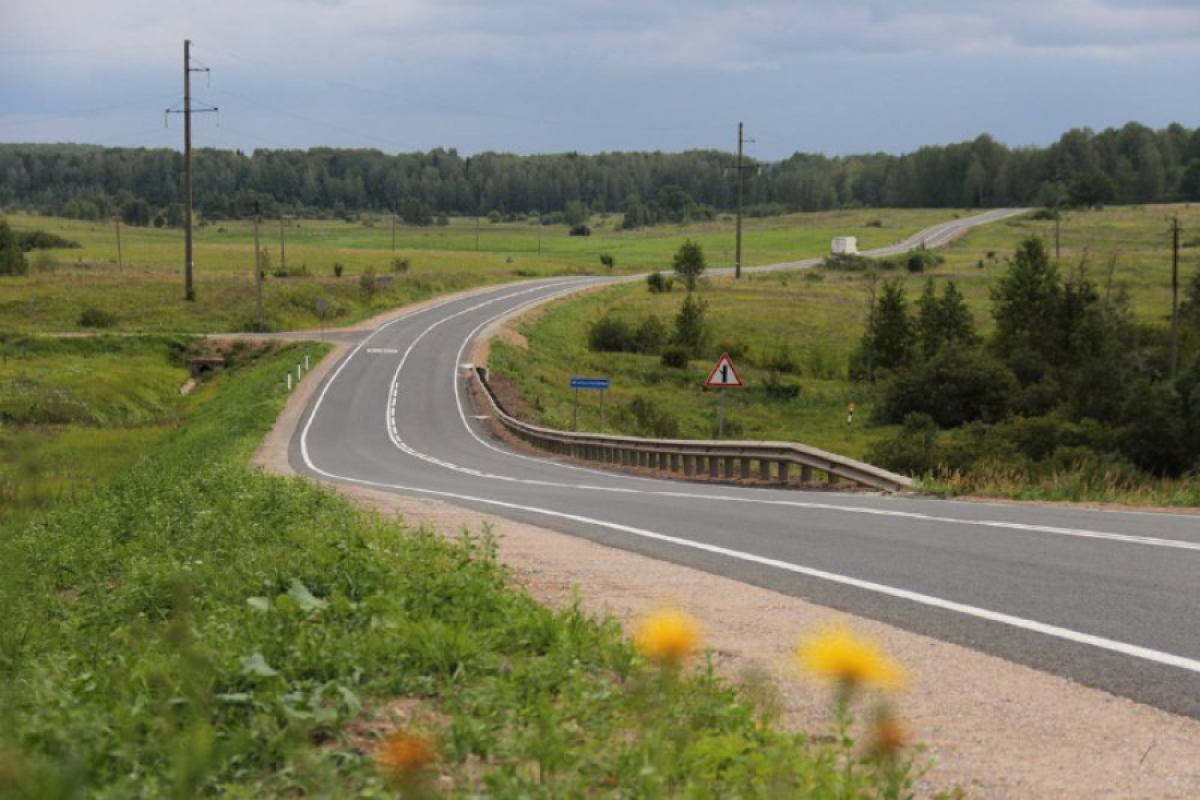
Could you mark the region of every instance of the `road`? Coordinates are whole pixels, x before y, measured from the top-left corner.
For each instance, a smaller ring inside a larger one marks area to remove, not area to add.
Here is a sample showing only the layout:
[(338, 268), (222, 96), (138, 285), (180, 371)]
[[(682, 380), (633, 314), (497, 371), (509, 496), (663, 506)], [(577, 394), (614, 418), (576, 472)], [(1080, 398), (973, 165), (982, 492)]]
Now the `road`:
[[(463, 365), (472, 340), (499, 317), (606, 279), (562, 278), (491, 288), (401, 316), (370, 333), (338, 364), (315, 395), (291, 444), (289, 458), (299, 472), (323, 479), (438, 499), (708, 571), (987, 652), (1182, 715), (1200, 718), (1200, 521), (1195, 516), (1069, 508), (1043, 505), (969, 503), (922, 498), (693, 484), (604, 472), (513, 451), (491, 437), (465, 398)], [(989, 217), (955, 221), (923, 236), (932, 245), (962, 226), (1002, 217), (1001, 211)]]

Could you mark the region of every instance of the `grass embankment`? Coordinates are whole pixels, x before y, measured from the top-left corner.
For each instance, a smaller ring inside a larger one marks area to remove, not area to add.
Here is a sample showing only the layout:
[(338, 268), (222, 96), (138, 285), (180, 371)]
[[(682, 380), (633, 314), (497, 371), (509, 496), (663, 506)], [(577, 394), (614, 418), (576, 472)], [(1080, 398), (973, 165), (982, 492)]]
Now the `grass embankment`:
[[(653, 666), (623, 639), (615, 622), (587, 617), (576, 608), (548, 610), (511, 585), (484, 535), (454, 542), (355, 510), (331, 490), (250, 470), (245, 464), (285, 399), (279, 376), (314, 346), (261, 353), (257, 364), (218, 376), (182, 403), (183, 424), (168, 431), (137, 464), (95, 493), (64, 498), (49, 511), (0, 528), (0, 767), (0, 795), (24, 797), (189, 797), (213, 792), (232, 797), (390, 795), (376, 760), (379, 743), (392, 773), (425, 767), (435, 789), (453, 794), (488, 792), (501, 796), (580, 796), (605, 792), (641, 796), (893, 796), (908, 781), (908, 762), (885, 754), (869, 760), (847, 741), (825, 746), (774, 729), (770, 714), (705, 670)], [(678, 656), (686, 643), (672, 630), (658, 631), (651, 650)]]
[[(618, 273), (666, 268), (679, 244), (688, 236), (704, 245), (712, 262), (733, 263), (733, 220), (619, 231), (620, 216), (593, 219), (591, 237), (571, 237), (564, 226), (482, 222), (477, 239), (474, 220), (457, 218), (445, 227), (397, 227), (394, 253), (390, 220), (368, 217), (356, 222), (289, 220), (281, 256), (278, 224), (263, 224), (261, 242), (270, 257), (264, 291), (265, 324), (268, 330), (292, 330), (345, 325), (390, 308), (461, 289), (529, 277), (608, 272), (599, 262), (600, 253), (613, 255)], [(17, 232), (45, 230), (81, 244), (81, 248), (30, 252), (31, 271), (27, 277), (0, 277), (0, 330), (40, 332), (81, 330), (80, 317), (89, 308), (112, 315), (115, 331), (226, 332), (252, 329), (256, 322), (252, 225), (244, 220), (215, 223), (196, 228), (194, 265), (196, 302), (183, 302), (183, 236), (180, 230), (121, 227), (123, 269), (119, 267), (115, 231), (111, 224), (14, 215), (8, 219)], [(748, 265), (790, 260), (824, 253), (832, 235), (857, 235), (865, 248), (887, 244), (951, 216), (942, 210), (856, 210), (747, 220), (743, 262)], [(359, 280), (369, 268), (386, 281), (372, 296), (364, 292)], [(408, 259), (407, 272), (392, 271), (393, 258)], [(289, 277), (275, 277), (285, 260)], [(332, 273), (335, 262), (344, 266), (341, 278)], [(324, 301), (324, 315), (317, 312), (318, 301)]]
[(66, 495), (87, 490), (131, 463), (172, 429), (180, 420), (182, 405), (179, 389), (189, 375), (179, 359), (187, 341), (177, 338), (121, 338), (41, 339), (0, 337), (0, 518), (49, 505)]
[[(528, 350), (502, 341), (495, 344), (490, 361), (495, 372), (511, 376), (525, 397), (535, 420), (561, 429), (571, 426), (573, 395), (567, 382), (572, 375), (611, 376), (614, 384), (607, 397), (606, 429), (638, 435), (654, 435), (658, 420), (633, 411), (635, 399), (676, 421), (681, 438), (709, 438), (715, 434), (717, 393), (703, 389), (703, 381), (722, 350), (730, 353), (748, 388), (726, 390), (727, 433), (732, 438), (794, 440), (860, 458), (872, 443), (894, 435), (897, 426), (871, 424), (875, 388), (848, 381), (848, 363), (866, 327), (869, 286), (863, 274), (820, 269), (804, 273), (749, 275), (740, 280), (713, 277), (700, 289), (712, 335), (706, 358), (693, 360), (685, 370), (663, 367), (657, 355), (590, 352), (587, 347), (588, 327), (609, 312), (637, 324), (654, 315), (670, 330), (683, 298), (683, 291), (651, 295), (643, 285), (624, 286), (567, 300), (538, 312), (517, 327), (528, 340)], [(1166, 217), (1178, 214), (1187, 230), (1200, 230), (1200, 206), (1157, 206), (1068, 213), (1061, 226), (1061, 269), (1067, 273), (1080, 265), (1102, 291), (1127, 291), (1134, 316), (1147, 323), (1165, 326), (1169, 311), (1170, 256)], [(1023, 217), (980, 227), (941, 251), (946, 262), (921, 275), (898, 269), (880, 275), (904, 281), (912, 304), (930, 277), (939, 291), (952, 279), (967, 298), (980, 334), (992, 332), (989, 291), (1005, 270), (1005, 260), (1022, 239), (1034, 233), (1054, 242), (1054, 222)], [(1065, 477), (1054, 484), (1036, 488), (996, 482), (996, 495), (1057, 499), (1098, 499), (1181, 505), (1195, 495), (1194, 482), (1156, 482), (1144, 492), (1116, 491)], [(1180, 270), (1182, 284), (1200, 268), (1200, 241), (1186, 238)], [(580, 429), (597, 430), (599, 423), (598, 397), (581, 392)], [(846, 422), (849, 402), (857, 405), (852, 425)], [(800, 387), (796, 397), (780, 385)]]

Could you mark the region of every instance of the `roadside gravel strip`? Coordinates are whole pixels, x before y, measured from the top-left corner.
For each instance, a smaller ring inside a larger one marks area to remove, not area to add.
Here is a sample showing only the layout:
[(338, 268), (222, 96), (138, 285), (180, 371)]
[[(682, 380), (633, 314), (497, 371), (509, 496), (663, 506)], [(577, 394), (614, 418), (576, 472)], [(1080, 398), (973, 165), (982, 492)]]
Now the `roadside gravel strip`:
[[(924, 794), (961, 785), (970, 796), (1040, 798), (1127, 797), (1200, 798), (1200, 721), (1177, 716), (981, 653), (864, 619), (849, 619), (850, 625), (878, 639), (913, 672), (914, 681), (899, 703), (914, 738), (927, 743), (934, 766), (921, 786)], [(721, 672), (733, 679), (766, 672), (781, 689), (787, 725), (818, 734), (829, 730), (827, 691), (795, 673), (791, 653), (799, 638), (841, 614), (796, 598), (592, 542), (438, 502), (357, 487), (334, 486), (361, 506), (402, 517), (412, 525), (429, 525), (447, 535), (489, 526), (497, 536), (500, 557), (539, 600), (556, 606), (571, 602), (576, 586), (586, 607), (628, 620), (668, 602), (683, 608), (702, 620)], [(299, 385), (253, 463), (278, 474), (295, 474), (288, 461), (289, 444), (311, 398), (350, 345), (340, 344)], [(363, 330), (418, 309), (414, 306), (359, 326)]]

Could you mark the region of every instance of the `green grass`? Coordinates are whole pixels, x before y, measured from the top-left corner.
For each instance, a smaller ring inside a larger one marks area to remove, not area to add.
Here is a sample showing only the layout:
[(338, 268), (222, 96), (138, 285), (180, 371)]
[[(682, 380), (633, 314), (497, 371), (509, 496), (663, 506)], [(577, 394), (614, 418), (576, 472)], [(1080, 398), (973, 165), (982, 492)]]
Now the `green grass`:
[[(898, 796), (911, 781), (909, 761), (874, 763), (847, 743), (828, 745), (777, 730), (768, 707), (715, 678), (711, 667), (677, 673), (650, 665), (624, 640), (614, 620), (588, 617), (576, 607), (551, 611), (512, 586), (485, 533), (450, 542), (435, 534), (361, 512), (330, 490), (248, 469), (245, 462), (274, 420), (286, 395), (278, 376), (304, 355), (319, 356), (320, 348), (312, 345), (255, 351), (182, 402), (183, 424), (168, 431), (133, 465), (96, 492), (79, 492), (22, 521), (0, 520), (0, 768), (0, 796), (35, 798), (393, 796), (371, 757), (380, 737), (401, 726), (439, 743), (439, 789), (448, 794), (514, 796)], [(389, 718), (388, 709), (404, 709), (405, 719)]]
[[(567, 382), (572, 375), (612, 376), (606, 428), (645, 436), (637, 420), (615, 411), (640, 396), (674, 416), (684, 438), (711, 438), (715, 431), (716, 394), (701, 387), (721, 351), (729, 351), (748, 388), (727, 390), (727, 422), (732, 424), (731, 438), (795, 441), (861, 458), (872, 442), (894, 435), (895, 427), (869, 424), (874, 404), (873, 389), (847, 380), (847, 363), (865, 328), (868, 306), (867, 283), (863, 275), (819, 269), (810, 273), (775, 273), (709, 280), (699, 293), (708, 303), (712, 342), (705, 359), (694, 360), (686, 371), (663, 368), (657, 356), (590, 352), (585, 345), (589, 325), (609, 311), (636, 321), (655, 314), (670, 328), (683, 296), (682, 291), (653, 295), (640, 283), (562, 301), (530, 318), (520, 329), (529, 341), (529, 351), (499, 341), (493, 349), (492, 367), (514, 379), (530, 404), (530, 416), (558, 428), (570, 428), (573, 396)], [(1170, 259), (1166, 217), (1178, 213), (1186, 230), (1200, 230), (1200, 207), (1159, 206), (1070, 213), (1062, 225), (1062, 270), (1076, 270), (1086, 251), (1085, 274), (1105, 291), (1127, 291), (1135, 316), (1149, 324), (1165, 325), (1169, 306)], [(1020, 218), (978, 228), (942, 251), (947, 262), (921, 276), (900, 269), (883, 275), (904, 280), (913, 304), (929, 276), (940, 289), (943, 281), (954, 280), (966, 297), (982, 334), (991, 331), (989, 290), (1004, 272), (1004, 260), (1029, 234), (1053, 237), (1054, 223)], [(762, 388), (773, 364), (793, 362), (797, 368), (780, 379), (802, 386), (798, 399), (785, 401), (771, 400)], [(584, 393), (580, 429), (598, 429), (598, 397)], [(1181, 286), (1200, 268), (1200, 248), (1187, 248), (1181, 260)], [(855, 423), (846, 425), (847, 404), (856, 403)], [(885, 229), (886, 238), (901, 238)]]
[[(399, 225), (393, 254), (390, 221), (368, 218), (355, 222), (301, 220), (288, 222), (281, 258), (277, 223), (262, 226), (262, 246), (269, 251), (270, 265), (264, 291), (266, 325), (269, 330), (310, 329), (349, 324), (383, 310), (460, 289), (529, 277), (608, 272), (598, 261), (601, 253), (614, 255), (617, 274), (669, 268), (672, 255), (686, 237), (702, 243), (712, 264), (733, 264), (733, 220), (626, 231), (615, 230), (619, 216), (594, 219), (592, 237), (570, 237), (563, 226), (482, 222), (477, 233), (474, 219), (455, 219), (446, 227), (415, 228)], [(40, 217), (14, 216), (8, 219), (16, 231), (43, 229), (81, 243), (81, 248), (31, 253), (32, 271), (28, 277), (0, 277), (0, 330), (32, 332), (81, 331), (80, 314), (93, 307), (115, 316), (115, 330), (151, 332), (222, 332), (252, 329), (255, 320), (252, 224), (240, 221), (204, 225), (196, 229), (194, 267), (196, 302), (183, 302), (183, 238), (181, 230), (122, 228), (122, 269), (119, 265), (113, 225)], [(834, 235), (858, 235), (864, 248), (886, 244), (951, 216), (944, 210), (855, 210), (747, 220), (743, 263), (750, 266), (823, 254)], [(394, 279), (372, 299), (363, 295), (358, 280), (367, 268)], [(393, 257), (409, 258), (411, 269), (402, 275), (390, 272)], [(307, 276), (273, 277), (285, 257), (288, 271), (307, 270)], [(318, 300), (328, 305), (324, 321), (315, 310)], [(344, 265), (342, 278), (334, 278), (332, 264)]]

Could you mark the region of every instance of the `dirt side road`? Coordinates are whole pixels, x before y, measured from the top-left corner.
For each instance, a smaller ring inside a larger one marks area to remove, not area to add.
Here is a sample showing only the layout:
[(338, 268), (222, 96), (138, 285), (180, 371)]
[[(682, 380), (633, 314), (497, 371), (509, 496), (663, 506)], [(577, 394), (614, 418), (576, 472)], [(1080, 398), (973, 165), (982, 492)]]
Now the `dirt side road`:
[[(927, 743), (934, 765), (922, 786), (925, 791), (963, 786), (969, 796), (1027, 798), (1200, 798), (1200, 722), (1172, 715), (983, 654), (867, 620), (846, 619), (854, 628), (875, 638), (913, 671), (913, 682), (898, 704), (914, 737)], [(360, 505), (417, 525), (427, 524), (447, 534), (490, 525), (498, 540), (500, 558), (538, 599), (554, 606), (570, 602), (577, 586), (585, 608), (608, 612), (625, 621), (667, 603), (682, 607), (702, 621), (722, 672), (732, 678), (766, 672), (781, 689), (786, 725), (816, 733), (828, 731), (826, 691), (795, 672), (791, 654), (799, 638), (831, 619), (847, 616), (791, 597), (534, 527), (455, 508), (440, 502), (357, 488), (337, 487)], [(293, 474), (287, 459), (288, 444), (310, 397), (345, 348), (336, 349), (302, 381), (254, 461), (271, 472)]]

